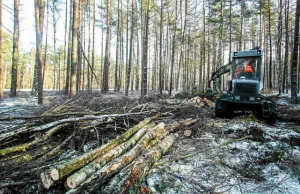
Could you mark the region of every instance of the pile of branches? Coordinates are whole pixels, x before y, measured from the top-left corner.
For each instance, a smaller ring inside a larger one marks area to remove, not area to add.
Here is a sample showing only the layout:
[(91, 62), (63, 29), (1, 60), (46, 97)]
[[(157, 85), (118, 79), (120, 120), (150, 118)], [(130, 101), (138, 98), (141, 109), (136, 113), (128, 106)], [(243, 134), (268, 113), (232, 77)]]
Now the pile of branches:
[(50, 190), (60, 193), (66, 192), (71, 193), (77, 193), (99, 191), (103, 193), (122, 193), (140, 189), (139, 185), (152, 167), (173, 144), (175, 138), (170, 134), (182, 125), (188, 126), (197, 122), (199, 120), (189, 119), (170, 123), (162, 122), (170, 112), (160, 113), (152, 107), (143, 104), (135, 106), (123, 113), (109, 113), (84, 110), (85, 111), (76, 110), (68, 103), (54, 107), (39, 116), (9, 116), (0, 118), (0, 120), (7, 120), (12, 121), (20, 119), (28, 120), (27, 125), (21, 126), (8, 130), (0, 131), (0, 164), (1, 168), (0, 177), (0, 192), (9, 193), (19, 193), (46, 192)]

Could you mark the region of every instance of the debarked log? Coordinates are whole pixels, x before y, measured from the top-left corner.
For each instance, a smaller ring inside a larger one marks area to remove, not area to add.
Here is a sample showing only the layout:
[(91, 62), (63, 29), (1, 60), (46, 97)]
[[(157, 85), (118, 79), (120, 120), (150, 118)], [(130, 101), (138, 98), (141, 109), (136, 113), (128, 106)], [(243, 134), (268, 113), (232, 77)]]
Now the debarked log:
[(164, 153), (166, 153), (171, 146), (173, 145), (174, 141), (174, 140), (173, 136), (166, 136), (162, 141), (158, 142), (158, 144), (151, 148), (150, 151), (142, 155), (136, 160), (118, 173), (109, 183), (102, 192), (103, 193), (109, 194), (116, 193), (125, 193), (129, 190), (134, 187), (135, 184), (140, 183), (143, 181), (144, 177), (148, 174), (149, 170), (153, 167), (154, 163), (158, 161)]
[[(53, 182), (58, 180), (75, 171), (81, 168), (99, 156), (105, 153), (119, 145), (125, 141), (135, 133), (141, 128), (149, 123), (154, 119), (155, 119), (161, 115), (157, 113), (157, 115), (147, 118), (140, 122), (140, 123), (129, 129), (124, 133), (120, 136), (106, 144), (87, 153), (81, 156), (75, 158), (47, 171), (41, 174), (42, 183), (45, 188), (49, 188), (53, 183)], [(46, 179), (50, 177), (51, 181)], [(43, 176), (46, 175), (48, 176)]]

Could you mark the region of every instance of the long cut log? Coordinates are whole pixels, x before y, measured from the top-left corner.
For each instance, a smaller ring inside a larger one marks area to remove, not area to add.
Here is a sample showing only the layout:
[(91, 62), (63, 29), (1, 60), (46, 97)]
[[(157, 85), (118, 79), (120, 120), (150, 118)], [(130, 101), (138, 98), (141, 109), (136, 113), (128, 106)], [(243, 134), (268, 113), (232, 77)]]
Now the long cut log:
[(74, 188), (80, 184), (84, 181), (94, 173), (96, 172), (96, 163), (98, 167), (98, 168), (103, 166), (109, 162), (113, 159), (119, 156), (125, 152), (137, 143), (138, 140), (148, 131), (155, 126), (151, 123), (145, 126), (136, 133), (127, 141), (123, 143), (106, 153), (100, 156), (90, 163), (73, 174), (67, 178), (65, 185), (69, 188)]
[(111, 175), (127, 166), (130, 163), (141, 154), (146, 149), (150, 141), (156, 138), (155, 137), (162, 134), (166, 131), (165, 128), (164, 123), (160, 123), (153, 128), (153, 129), (143, 136), (137, 144), (131, 149), (120, 157), (113, 160), (112, 161), (101, 168), (96, 164), (96, 169), (100, 168), (100, 169), (96, 171), (93, 175), (83, 182), (80, 186), (81, 189), (75, 189), (77, 188), (71, 189), (67, 192), (70, 193), (80, 193), (82, 189), (90, 187), (94, 187), (91, 185), (93, 185), (92, 181), (97, 178), (97, 182), (103, 182), (107, 181), (107, 177), (111, 177)]
[(154, 163), (158, 161), (164, 153), (166, 153), (168, 149), (172, 146), (174, 142), (174, 138), (172, 136), (168, 136), (165, 138), (146, 153), (122, 170), (112, 179), (102, 192), (102, 193), (106, 194), (110, 194), (115, 193), (113, 194), (125, 193), (132, 187), (137, 183), (140, 183), (148, 173), (151, 168), (153, 167)]
[(71, 123), (88, 120), (97, 120), (102, 119), (104, 120), (111, 117), (121, 117), (133, 115), (138, 115), (145, 114), (145, 112), (139, 112), (137, 113), (133, 113), (117, 114), (99, 115), (101, 116), (87, 115), (82, 117), (70, 118), (63, 119), (59, 120), (49, 123), (45, 124), (40, 126), (27, 128), (28, 127), (23, 127), (13, 131), (1, 134), (0, 137), (0, 141), (11, 137), (17, 135), (28, 132), (43, 131), (61, 124), (67, 123)]
[(36, 139), (30, 142), (24, 144), (18, 145), (11, 147), (10, 147), (0, 150), (0, 156), (3, 156), (7, 154), (21, 151), (25, 151), (30, 147), (44, 141), (48, 139), (54, 134), (58, 131), (66, 126), (66, 124), (62, 124), (53, 128), (44, 135), (43, 137), (39, 138)]
[[(125, 141), (135, 133), (141, 128), (149, 123), (154, 119), (155, 119), (161, 115), (157, 113), (157, 115), (147, 118), (140, 122), (140, 123), (129, 129), (123, 134), (115, 139), (106, 144), (87, 153), (81, 156), (75, 158), (60, 165), (55, 168), (53, 168), (43, 174), (47, 174), (50, 173), (50, 176), (53, 181), (56, 181), (62, 178), (78, 169), (79, 169), (89, 163), (100, 155), (112, 149)], [(43, 184), (44, 188), (49, 188), (49, 185)], [(52, 182), (50, 186), (53, 184)]]

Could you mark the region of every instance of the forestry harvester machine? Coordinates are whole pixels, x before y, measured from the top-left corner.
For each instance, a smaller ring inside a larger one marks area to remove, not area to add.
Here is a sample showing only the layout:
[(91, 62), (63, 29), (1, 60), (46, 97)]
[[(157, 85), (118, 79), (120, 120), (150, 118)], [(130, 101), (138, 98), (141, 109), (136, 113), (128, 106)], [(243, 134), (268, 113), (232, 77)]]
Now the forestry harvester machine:
[(262, 79), (262, 64), (263, 50), (260, 50), (259, 45), (253, 49), (246, 51), (240, 51), (232, 53), (232, 60), (229, 64), (222, 66), (215, 71), (212, 75), (211, 81), (215, 81), (215, 79), (226, 73), (231, 72), (227, 76), (227, 92), (220, 97), (216, 99), (215, 114), (218, 117), (228, 117), (232, 116), (235, 110), (246, 111), (248, 110), (253, 112), (256, 115), (264, 119), (271, 121), (275, 121), (277, 117), (277, 106), (275, 102), (266, 99), (266, 97), (259, 93), (263, 86)]

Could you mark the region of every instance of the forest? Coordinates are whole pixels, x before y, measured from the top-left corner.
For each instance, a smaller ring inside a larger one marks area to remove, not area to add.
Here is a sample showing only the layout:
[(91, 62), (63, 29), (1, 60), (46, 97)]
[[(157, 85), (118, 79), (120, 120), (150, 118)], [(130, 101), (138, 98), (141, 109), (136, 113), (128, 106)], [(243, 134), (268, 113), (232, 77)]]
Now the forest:
[(103, 0), (0, 0), (0, 193), (138, 193), (238, 193), (300, 193), (300, 108), (299, 101), (300, 67), (299, 36), (300, 0)]
[[(18, 1), (10, 2), (1, 6), (1, 11), (10, 13), (14, 28), (10, 31), (4, 28), (1, 47), (2, 51), (0, 70), (1, 74), (0, 98), (2, 98), (3, 88), (10, 89), (10, 96), (16, 96), (17, 89), (30, 89), (39, 96), (39, 103), (42, 103), (43, 88), (58, 91), (63, 91), (71, 96), (80, 91), (90, 91), (98, 89), (105, 93), (110, 89), (117, 91), (124, 91), (125, 95), (130, 91), (140, 91), (141, 97), (145, 96), (148, 90), (159, 91), (160, 95), (164, 90), (171, 94), (173, 90), (205, 93), (206, 89), (213, 87), (209, 81), (212, 73), (219, 67), (231, 61), (231, 55), (232, 51), (248, 50), (258, 45), (264, 52), (264, 67), (263, 72), (264, 90), (275, 90), (279, 93), (287, 93), (291, 90), (299, 93), (298, 56), (292, 57), (298, 53), (298, 21), (296, 15), (296, 1), (283, 1), (211, 0), (203, 1), (199, 0), (151, 1), (73, 1), (46, 0), (42, 1), (34, 1), (35, 19), (35, 34), (30, 35), (36, 37), (36, 46), (25, 50), (20, 48), (20, 25), (24, 25), (19, 15), (23, 5)], [(214, 89), (217, 91), (224, 90), (225, 79), (224, 76)], [(64, 23), (64, 29), (58, 29), (58, 22)]]

